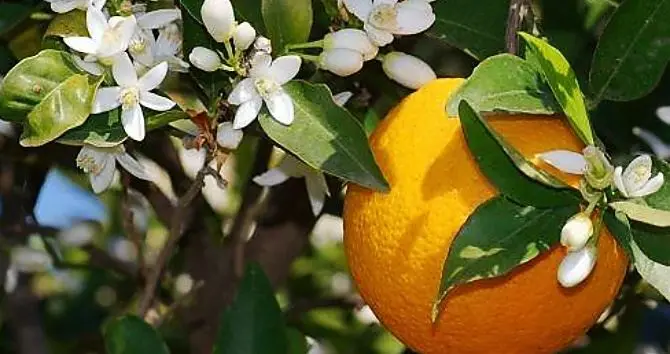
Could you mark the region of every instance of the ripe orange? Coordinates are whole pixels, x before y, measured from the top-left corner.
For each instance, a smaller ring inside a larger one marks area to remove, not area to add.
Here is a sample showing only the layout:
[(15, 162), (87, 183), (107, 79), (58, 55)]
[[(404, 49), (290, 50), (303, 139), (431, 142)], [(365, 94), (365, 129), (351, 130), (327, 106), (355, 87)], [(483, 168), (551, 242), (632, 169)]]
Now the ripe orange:
[[(428, 84), (407, 98), (390, 112), (371, 137), (372, 150), (391, 187), (390, 193), (384, 194), (353, 185), (349, 186), (344, 208), (345, 246), (351, 272), (361, 294), (385, 327), (411, 348), (421, 353), (510, 353), (519, 354), (552, 353), (564, 347), (587, 330), (616, 295), (625, 274), (628, 259), (606, 230), (599, 239), (599, 256), (595, 269), (583, 284), (571, 289), (562, 288), (556, 278), (557, 268), (566, 253), (563, 247), (558, 246), (502, 277), (472, 282), (455, 288), (442, 303), (441, 314), (436, 324), (431, 324), (431, 307), (436, 297), (444, 261), (454, 236), (466, 219), (478, 205), (495, 195), (497, 191), (480, 172), (467, 147), (458, 118), (445, 116), (444, 109), (449, 94), (462, 83), (463, 79), (439, 79)], [(562, 118), (551, 117), (500, 115), (488, 118), (493, 128), (530, 160), (574, 186), (579, 180), (532, 159), (538, 153), (555, 149), (581, 150), (583, 146)]]

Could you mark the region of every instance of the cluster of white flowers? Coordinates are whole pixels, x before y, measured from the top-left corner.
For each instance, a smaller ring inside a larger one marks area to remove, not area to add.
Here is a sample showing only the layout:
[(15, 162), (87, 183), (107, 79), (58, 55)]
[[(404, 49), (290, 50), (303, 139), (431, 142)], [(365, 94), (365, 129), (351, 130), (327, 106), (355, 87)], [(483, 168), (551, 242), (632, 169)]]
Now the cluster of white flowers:
[(625, 169), (621, 166), (614, 167), (602, 151), (594, 146), (588, 146), (580, 153), (564, 150), (556, 150), (543, 153), (539, 155), (540, 159), (561, 171), (569, 174), (582, 175), (584, 182), (580, 188), (583, 194), (590, 204), (586, 210), (575, 215), (568, 220), (561, 231), (561, 243), (569, 251), (559, 266), (557, 277), (563, 287), (573, 287), (584, 281), (594, 268), (597, 257), (596, 247), (597, 235), (594, 236), (594, 227), (590, 217), (596, 205), (603, 197), (603, 190), (613, 185), (624, 198), (641, 198), (657, 192), (664, 185), (664, 175), (660, 172), (652, 178), (652, 158), (648, 155), (641, 155), (635, 158)]

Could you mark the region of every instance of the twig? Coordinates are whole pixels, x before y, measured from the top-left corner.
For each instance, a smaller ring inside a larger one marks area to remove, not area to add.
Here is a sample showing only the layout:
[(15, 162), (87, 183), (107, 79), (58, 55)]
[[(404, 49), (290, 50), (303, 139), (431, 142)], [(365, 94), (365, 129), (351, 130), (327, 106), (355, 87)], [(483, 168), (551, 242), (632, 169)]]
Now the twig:
[(531, 10), (531, 6), (528, 0), (510, 0), (510, 5), (508, 15), (506, 33), (506, 51), (511, 54), (516, 55), (518, 54), (518, 44), (519, 42), (517, 33), (521, 28), (524, 19)]
[(198, 173), (195, 180), (183, 196), (179, 200), (172, 218), (169, 233), (169, 238), (157, 257), (156, 261), (152, 268), (148, 270), (147, 278), (143, 292), (139, 302), (138, 313), (140, 317), (144, 316), (151, 306), (154, 298), (155, 292), (164, 268), (182, 234), (182, 222), (183, 216), (192, 201), (197, 197), (204, 185), (206, 175), (212, 175), (220, 186), (225, 187), (227, 183), (220, 175), (219, 172), (210, 167), (206, 164)]
[(156, 321), (153, 325), (156, 329), (162, 326), (162, 324), (174, 314), (178, 308), (194, 297), (198, 290), (200, 290), (204, 284), (202, 280), (193, 285), (192, 289), (185, 294), (174, 301)]

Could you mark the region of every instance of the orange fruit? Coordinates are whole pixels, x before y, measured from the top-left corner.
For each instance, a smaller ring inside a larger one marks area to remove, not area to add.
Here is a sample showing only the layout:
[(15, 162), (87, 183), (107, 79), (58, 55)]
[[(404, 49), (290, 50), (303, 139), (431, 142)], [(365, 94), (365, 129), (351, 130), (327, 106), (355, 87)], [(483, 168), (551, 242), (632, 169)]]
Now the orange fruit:
[[(627, 267), (626, 255), (606, 230), (599, 239), (597, 264), (587, 280), (573, 288), (563, 288), (557, 281), (557, 269), (566, 252), (563, 247), (557, 246), (502, 277), (477, 281), (455, 287), (441, 304), (441, 314), (434, 325), (431, 321), (431, 308), (437, 296), (443, 264), (454, 236), (476, 207), (498, 193), (494, 186), (482, 175), (466, 144), (458, 118), (445, 116), (444, 110), (449, 94), (462, 83), (463, 79), (437, 79), (403, 100), (379, 125), (371, 137), (371, 146), (378, 163), (391, 185), (391, 191), (385, 194), (350, 184), (346, 195), (344, 211), (345, 249), (351, 271), (360, 293), (386, 328), (412, 349), (421, 353), (521, 353), (552, 353), (563, 348), (584, 333), (595, 321), (617, 294)], [(494, 129), (531, 161), (575, 187), (578, 180), (532, 158), (538, 153), (555, 149), (565, 149), (580, 152), (583, 147), (563, 118), (551, 117), (498, 115), (487, 118)]]

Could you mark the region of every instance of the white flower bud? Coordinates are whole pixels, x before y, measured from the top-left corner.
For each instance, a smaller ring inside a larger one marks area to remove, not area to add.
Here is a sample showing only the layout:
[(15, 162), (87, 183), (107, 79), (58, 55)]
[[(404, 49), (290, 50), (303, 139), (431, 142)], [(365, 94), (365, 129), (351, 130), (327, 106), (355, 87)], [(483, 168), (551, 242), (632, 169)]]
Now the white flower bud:
[(378, 47), (371, 42), (368, 36), (364, 31), (357, 29), (346, 28), (333, 33), (327, 34), (324, 38), (324, 50), (339, 49), (348, 49), (356, 51), (362, 54), (365, 61), (373, 59), (378, 54)]
[(400, 52), (391, 52), (384, 57), (383, 62), (383, 69), (387, 76), (393, 80), (406, 87), (413, 89), (418, 89), (429, 81), (436, 79), (436, 75), (430, 66), (423, 61), (413, 56)]
[(207, 48), (201, 47), (195, 47), (190, 54), (189, 57), (190, 62), (196, 67), (201, 70), (209, 72), (213, 72), (217, 70), (221, 67), (221, 60), (218, 54), (214, 51)]
[(256, 30), (248, 22), (244, 22), (236, 27), (233, 36), (233, 42), (235, 46), (236, 50), (242, 51), (248, 49), (254, 42), (256, 35)]
[(94, 224), (90, 222), (80, 222), (69, 228), (61, 230), (58, 234), (57, 237), (61, 245), (68, 247), (80, 247), (89, 244), (92, 240), (95, 234), (98, 230)]
[(560, 241), (562, 245), (566, 247), (571, 251), (582, 249), (586, 244), (593, 234), (594, 231), (593, 224), (589, 216), (583, 213), (578, 213), (569, 219), (562, 228)]
[(332, 50), (327, 50), (322, 53), (319, 58), (319, 64), (320, 68), (327, 70), (337, 75), (344, 77), (351, 75), (359, 71), (363, 66), (363, 62), (364, 62), (362, 54), (356, 51), (348, 49), (330, 49)]
[(218, 42), (224, 42), (230, 39), (235, 28), (235, 21), (233, 8), (230, 0), (205, 0), (201, 8), (201, 16), (204, 24), (207, 30), (214, 39)]
[(597, 256), (595, 247), (585, 247), (580, 250), (575, 252), (569, 252), (561, 262), (558, 269), (557, 278), (559, 282), (562, 286), (567, 288), (576, 286), (582, 282), (587, 278), (594, 268)]
[(272, 41), (267, 38), (262, 36), (260, 36), (255, 40), (254, 45), (254, 49), (260, 52), (271, 54), (272, 50), (272, 46), (271, 42)]
[(226, 149), (233, 150), (237, 148), (242, 140), (243, 136), (243, 131), (240, 129), (233, 129), (233, 122), (226, 122), (219, 124), (217, 131), (217, 144)]
[(51, 269), (53, 265), (53, 260), (48, 253), (28, 247), (22, 247), (16, 247), (11, 250), (11, 261), (12, 267), (21, 272), (26, 272), (30, 273), (43, 271)]

